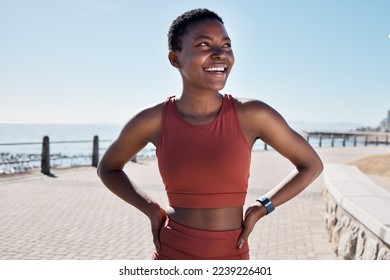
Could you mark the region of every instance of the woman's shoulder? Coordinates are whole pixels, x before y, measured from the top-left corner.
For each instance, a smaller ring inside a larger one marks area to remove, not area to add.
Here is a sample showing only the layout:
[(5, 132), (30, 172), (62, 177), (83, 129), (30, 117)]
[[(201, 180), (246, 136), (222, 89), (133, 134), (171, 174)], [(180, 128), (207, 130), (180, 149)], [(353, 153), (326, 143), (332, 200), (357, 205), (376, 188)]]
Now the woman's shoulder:
[(122, 133), (126, 135), (133, 134), (154, 135), (159, 132), (161, 125), (163, 107), (165, 102), (161, 102), (144, 108), (135, 113), (127, 122), (123, 128)]
[(241, 98), (237, 98), (237, 110), (240, 122), (243, 128), (250, 136), (255, 135), (254, 137), (263, 139), (263, 141), (267, 141), (270, 143), (275, 143), (274, 140), (282, 134), (286, 135), (292, 131), (281, 114), (269, 105), (261, 100), (253, 99)]
[(272, 107), (263, 101), (257, 99), (251, 98), (236, 97), (232, 97), (236, 104), (237, 109), (238, 113), (243, 114), (251, 114), (249, 115), (256, 114), (256, 115), (263, 114), (267, 114), (276, 112)]
[(164, 102), (160, 102), (156, 104), (151, 105), (147, 107), (145, 107), (137, 112), (134, 117), (136, 118), (148, 120), (159, 119), (161, 119), (161, 117), (165, 101)]
[(135, 116), (138, 117), (149, 119), (161, 119), (162, 115), (163, 109), (166, 105), (167, 104), (172, 102), (173, 99), (174, 101), (175, 96), (169, 96), (164, 100), (157, 103), (144, 108), (137, 112)]

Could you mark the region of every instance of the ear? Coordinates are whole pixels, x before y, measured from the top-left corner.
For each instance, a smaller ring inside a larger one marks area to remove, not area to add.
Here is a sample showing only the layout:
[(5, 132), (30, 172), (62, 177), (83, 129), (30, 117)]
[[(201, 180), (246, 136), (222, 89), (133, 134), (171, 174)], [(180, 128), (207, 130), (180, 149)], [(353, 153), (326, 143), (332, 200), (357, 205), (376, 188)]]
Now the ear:
[(180, 67), (181, 69), (180, 65), (178, 55), (176, 51), (172, 51), (171, 49), (168, 54), (168, 58), (172, 66), (174, 66), (174, 67), (179, 69)]

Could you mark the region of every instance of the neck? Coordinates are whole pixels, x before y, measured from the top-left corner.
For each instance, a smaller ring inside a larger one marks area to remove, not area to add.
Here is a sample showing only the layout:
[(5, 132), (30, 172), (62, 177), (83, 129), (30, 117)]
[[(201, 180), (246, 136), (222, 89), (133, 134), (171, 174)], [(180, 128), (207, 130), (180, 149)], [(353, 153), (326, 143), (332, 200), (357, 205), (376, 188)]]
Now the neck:
[(194, 111), (207, 111), (211, 110), (216, 107), (220, 107), (223, 98), (222, 94), (217, 91), (199, 92), (195, 93), (191, 93), (187, 91), (183, 91), (181, 95), (177, 100), (177, 104), (182, 108), (186, 108), (187, 110)]
[(188, 94), (184, 92), (176, 101), (176, 105), (179, 111), (183, 118), (192, 123), (197, 124), (205, 124), (211, 122), (218, 114), (221, 108), (223, 97), (218, 91), (212, 93), (206, 94)]

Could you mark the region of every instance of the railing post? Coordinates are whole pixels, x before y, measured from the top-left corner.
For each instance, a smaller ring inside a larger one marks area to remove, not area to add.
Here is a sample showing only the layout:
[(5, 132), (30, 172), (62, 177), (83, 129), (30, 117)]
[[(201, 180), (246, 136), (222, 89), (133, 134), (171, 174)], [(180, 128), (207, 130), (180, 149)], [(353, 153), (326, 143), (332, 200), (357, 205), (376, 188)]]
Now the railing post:
[(93, 167), (97, 167), (99, 162), (99, 139), (97, 135), (95, 135), (93, 139), (93, 143), (92, 160), (92, 165)]
[(343, 147), (347, 146), (346, 145), (346, 135), (343, 135)]
[(319, 139), (319, 147), (322, 147), (322, 136), (323, 138), (322, 134), (320, 134)]
[(365, 138), (365, 146), (369, 145), (368, 144), (368, 135), (366, 135)]
[(331, 147), (334, 147), (334, 136), (332, 133), (331, 138)]
[(50, 149), (49, 138), (48, 136), (44, 136), (43, 139), (42, 147), (41, 164), (41, 173), (48, 175), (50, 174)]
[(267, 143), (264, 143), (264, 150), (268, 150), (268, 146)]
[(357, 144), (357, 135), (354, 135), (354, 145), (356, 148)]

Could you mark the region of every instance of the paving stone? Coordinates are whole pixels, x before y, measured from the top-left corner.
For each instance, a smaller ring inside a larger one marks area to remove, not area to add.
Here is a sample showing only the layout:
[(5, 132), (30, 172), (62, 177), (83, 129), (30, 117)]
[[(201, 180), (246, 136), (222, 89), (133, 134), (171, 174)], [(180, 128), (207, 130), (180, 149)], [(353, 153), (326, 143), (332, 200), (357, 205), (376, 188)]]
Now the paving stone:
[[(53, 170), (56, 178), (47, 177), (36, 171), (26, 175), (8, 177), (0, 176), (0, 259), (87, 259), (150, 259), (153, 249), (152, 238), (147, 218), (141, 213), (118, 198), (105, 188), (96, 175), (96, 169), (89, 167), (59, 170)], [(323, 179), (321, 176), (299, 196), (280, 207), (273, 213), (260, 221), (249, 238), (251, 259), (337, 259), (330, 246), (325, 226), (323, 193)], [(246, 206), (282, 180), (292, 169), (292, 165), (273, 151), (262, 151), (252, 153), (252, 166)], [(155, 160), (149, 160), (138, 164), (130, 163), (124, 168), (136, 183), (163, 205), (168, 205)], [(382, 150), (371, 147), (345, 147), (341, 157), (337, 156), (338, 148), (319, 149), (320, 156), (330, 162), (343, 162), (371, 154), (378, 154)]]

